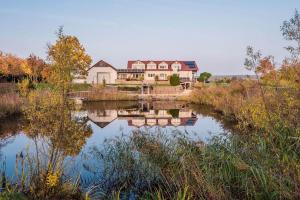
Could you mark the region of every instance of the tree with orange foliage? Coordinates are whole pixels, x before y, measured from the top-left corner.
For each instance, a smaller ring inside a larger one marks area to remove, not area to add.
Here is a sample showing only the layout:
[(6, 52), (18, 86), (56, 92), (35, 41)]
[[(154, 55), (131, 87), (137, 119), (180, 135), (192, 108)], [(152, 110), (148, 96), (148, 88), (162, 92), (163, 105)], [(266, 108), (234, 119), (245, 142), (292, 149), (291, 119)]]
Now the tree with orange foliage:
[(15, 80), (15, 78), (24, 75), (24, 73), (23, 69), (25, 64), (23, 59), (19, 58), (16, 56), (11, 54), (7, 54), (1, 53), (0, 64), (0, 72), (2, 75), (7, 77), (10, 76)]
[(30, 54), (28, 58), (26, 58), (26, 62), (29, 69), (28, 70), (29, 73), (27, 73), (32, 81), (38, 81), (38, 79), (42, 77), (42, 73), (45, 69), (47, 66), (47, 65), (44, 60), (33, 54)]

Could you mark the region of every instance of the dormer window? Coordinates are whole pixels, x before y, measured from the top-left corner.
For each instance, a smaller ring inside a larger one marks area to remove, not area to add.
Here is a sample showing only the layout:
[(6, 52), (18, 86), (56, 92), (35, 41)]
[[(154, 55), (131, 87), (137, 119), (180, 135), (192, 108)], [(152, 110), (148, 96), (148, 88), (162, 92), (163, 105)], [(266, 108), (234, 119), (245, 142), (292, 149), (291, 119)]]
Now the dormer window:
[(173, 71), (177, 71), (181, 70), (181, 64), (180, 63), (176, 61), (177, 62), (174, 62), (171, 66), (171, 67)]
[(158, 67), (160, 69), (168, 69), (168, 64), (165, 62), (161, 62)]
[(132, 64), (132, 69), (145, 69), (145, 64), (144, 63), (140, 61), (136, 61), (136, 62)]
[(156, 69), (157, 68), (156, 63), (152, 62), (149, 62), (147, 65), (147, 69)]

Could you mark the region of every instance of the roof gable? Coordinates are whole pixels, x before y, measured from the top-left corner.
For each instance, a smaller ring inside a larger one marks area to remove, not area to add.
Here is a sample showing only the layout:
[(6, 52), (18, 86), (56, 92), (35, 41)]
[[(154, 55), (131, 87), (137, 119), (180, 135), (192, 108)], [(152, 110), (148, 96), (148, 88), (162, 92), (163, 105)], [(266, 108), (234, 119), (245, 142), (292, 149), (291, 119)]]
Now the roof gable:
[(89, 71), (91, 68), (98, 67), (110, 67), (116, 71), (118, 70), (110, 64), (104, 61), (105, 60), (101, 60), (99, 61), (93, 65), (93, 66), (88, 69)]

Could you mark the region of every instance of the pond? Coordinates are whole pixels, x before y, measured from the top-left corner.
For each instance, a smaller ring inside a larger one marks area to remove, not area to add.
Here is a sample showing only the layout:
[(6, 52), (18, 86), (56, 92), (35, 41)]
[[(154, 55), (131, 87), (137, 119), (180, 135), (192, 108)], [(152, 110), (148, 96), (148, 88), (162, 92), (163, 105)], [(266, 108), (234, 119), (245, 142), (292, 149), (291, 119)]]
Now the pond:
[[(85, 103), (75, 110), (72, 110), (69, 114), (71, 121), (64, 120), (65, 125), (67, 126), (66, 133), (59, 133), (57, 137), (52, 136), (58, 133), (55, 129), (62, 125), (58, 117), (60, 113), (58, 107), (55, 115), (49, 113), (42, 117), (39, 115), (32, 117), (30, 125), (24, 124), (22, 120), (10, 119), (1, 122), (0, 136), (1, 134), (0, 151), (2, 164), (1, 169), (10, 177), (17, 177), (16, 172), (20, 167), (19, 158), (29, 154), (41, 159), (40, 163), (47, 163), (51, 159), (57, 163), (62, 162), (64, 165), (64, 173), (75, 177), (79, 175), (84, 182), (87, 182), (95, 176), (95, 170), (91, 169), (97, 164), (97, 170), (102, 169), (104, 164), (94, 158), (95, 147), (99, 151), (108, 145), (113, 139), (129, 136), (137, 132), (161, 134), (167, 137), (176, 137), (180, 135), (185, 137), (200, 144), (207, 144), (215, 136), (230, 134), (230, 126), (222, 121), (217, 114), (213, 112), (210, 108), (196, 106), (182, 102), (158, 101), (149, 102), (125, 101), (103, 101), (99, 102)], [(87, 126), (89, 130), (81, 128)], [(34, 133), (44, 133), (42, 134), (32, 134)], [(54, 160), (54, 155), (58, 156)]]

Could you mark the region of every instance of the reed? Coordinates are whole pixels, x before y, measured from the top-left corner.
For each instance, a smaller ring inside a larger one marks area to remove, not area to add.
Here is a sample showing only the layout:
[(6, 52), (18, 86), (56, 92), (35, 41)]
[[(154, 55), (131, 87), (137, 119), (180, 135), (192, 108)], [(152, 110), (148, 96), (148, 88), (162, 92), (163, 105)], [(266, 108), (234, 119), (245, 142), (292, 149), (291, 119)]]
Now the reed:
[(13, 92), (14, 93), (9, 93), (1, 94), (0, 99), (0, 118), (2, 118), (10, 115), (17, 114), (21, 112), (21, 107), (22, 101), (18, 94)]
[[(140, 199), (299, 199), (299, 187), (300, 183), (298, 166), (300, 146), (296, 140), (287, 140), (287, 138), (294, 138), (298, 133), (279, 125), (277, 130), (269, 133), (268, 136), (262, 136), (263, 132), (255, 132), (251, 135), (235, 136), (230, 136), (225, 140), (221, 138), (216, 138), (207, 145), (199, 145), (179, 133), (174, 137), (168, 137), (158, 131), (150, 132), (135, 131), (129, 138), (124, 136), (107, 142), (104, 149), (94, 148), (92, 156), (105, 164), (103, 168), (99, 168), (99, 173), (93, 181), (93, 189), (90, 193), (92, 198), (107, 199), (113, 198), (115, 194), (122, 198), (127, 199), (131, 194)], [(95, 165), (90, 168), (96, 170)]]
[(279, 122), (293, 129), (299, 129), (300, 125), (299, 119), (300, 111), (300, 91), (299, 83), (300, 75), (300, 64), (296, 64), (294, 65), (284, 66), (277, 71), (272, 72), (272, 74), (267, 74), (258, 81), (248, 80), (237, 80), (225, 85), (215, 84), (201, 85), (201, 84), (196, 87), (190, 97), (190, 102), (197, 104), (210, 105), (218, 112), (223, 114), (227, 118), (233, 120), (238, 121), (240, 128), (247, 129), (251, 128), (268, 130), (273, 128), (276, 123)]

